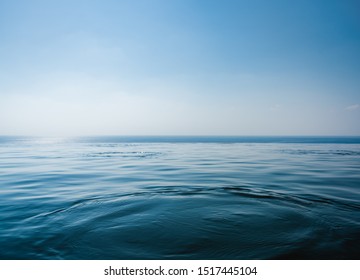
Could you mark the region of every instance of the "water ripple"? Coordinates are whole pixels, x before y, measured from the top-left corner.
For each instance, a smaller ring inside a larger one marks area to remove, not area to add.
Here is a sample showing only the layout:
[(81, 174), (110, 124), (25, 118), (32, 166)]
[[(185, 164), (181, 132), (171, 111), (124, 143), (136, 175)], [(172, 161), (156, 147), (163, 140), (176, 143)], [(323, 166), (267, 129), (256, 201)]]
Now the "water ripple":
[(0, 203), (1, 207), (0, 218), (0, 259), (313, 259), (358, 259), (360, 250), (360, 144), (325, 143), (281, 143), (267, 142), (255, 143), (219, 142), (209, 141), (205, 143), (180, 141), (175, 143), (162, 142), (158, 143), (134, 143), (117, 142), (113, 139), (107, 143), (99, 140), (92, 142), (13, 140), (0, 138)]

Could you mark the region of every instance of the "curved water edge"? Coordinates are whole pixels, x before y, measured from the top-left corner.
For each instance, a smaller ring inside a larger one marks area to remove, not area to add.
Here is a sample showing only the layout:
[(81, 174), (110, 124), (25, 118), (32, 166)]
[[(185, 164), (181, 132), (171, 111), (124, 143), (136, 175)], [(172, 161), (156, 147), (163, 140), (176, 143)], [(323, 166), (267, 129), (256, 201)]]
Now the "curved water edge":
[(0, 215), (0, 259), (358, 259), (360, 250), (360, 171), (360, 145), (356, 144), (285, 144), (234, 143), (230, 145), (215, 143), (116, 143), (103, 143), (61, 142), (29, 145), (30, 141), (25, 144), (0, 145), (0, 165), (2, 172), (0, 180), (0, 201), (2, 208)]

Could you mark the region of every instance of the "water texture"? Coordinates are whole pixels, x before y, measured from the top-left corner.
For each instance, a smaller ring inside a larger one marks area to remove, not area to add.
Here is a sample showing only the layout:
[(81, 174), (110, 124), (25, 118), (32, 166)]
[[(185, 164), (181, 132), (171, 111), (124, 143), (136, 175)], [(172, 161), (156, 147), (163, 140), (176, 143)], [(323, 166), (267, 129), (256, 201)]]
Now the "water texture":
[(48, 139), (17, 137), (0, 137), (0, 259), (360, 259), (360, 138), (352, 137), (109, 137), (66, 139)]

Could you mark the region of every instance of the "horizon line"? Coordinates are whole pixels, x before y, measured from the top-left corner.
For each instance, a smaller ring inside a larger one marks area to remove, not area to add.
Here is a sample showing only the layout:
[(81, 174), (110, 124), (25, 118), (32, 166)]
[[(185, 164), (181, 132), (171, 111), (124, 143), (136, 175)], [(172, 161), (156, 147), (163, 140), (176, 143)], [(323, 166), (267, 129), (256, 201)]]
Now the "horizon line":
[(252, 134), (244, 135), (229, 135), (223, 134), (219, 135), (213, 134), (200, 135), (196, 134), (156, 134), (152, 135), (140, 134), (101, 134), (95, 135), (97, 134), (85, 135), (70, 135), (66, 136), (54, 135), (18, 135), (4, 134), (0, 134), (0, 137), (18, 137), (41, 138), (69, 138), (102, 137), (150, 137), (148, 138), (157, 137), (175, 137), (179, 138), (186, 137), (197, 137), (201, 138), (212, 137), (233, 138), (238, 137), (272, 137), (276, 138), (281, 137), (321, 137), (325, 138), (342, 137), (360, 137), (360, 135), (312, 135), (308, 134), (300, 135), (286, 135), (288, 134), (280, 135), (268, 135), (262, 134), (255, 135), (257, 134), (251, 135)]

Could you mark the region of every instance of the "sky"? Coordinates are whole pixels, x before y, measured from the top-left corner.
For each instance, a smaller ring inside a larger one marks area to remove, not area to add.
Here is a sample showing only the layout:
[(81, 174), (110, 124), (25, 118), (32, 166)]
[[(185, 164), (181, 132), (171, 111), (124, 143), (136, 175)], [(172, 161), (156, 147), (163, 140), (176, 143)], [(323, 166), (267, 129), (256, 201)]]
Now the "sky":
[(0, 135), (71, 136), (96, 135), (336, 135), (360, 135), (360, 2), (347, 0), (275, 1), (259, 0), (128, 0), (0, 0)]

